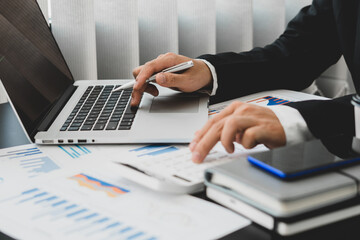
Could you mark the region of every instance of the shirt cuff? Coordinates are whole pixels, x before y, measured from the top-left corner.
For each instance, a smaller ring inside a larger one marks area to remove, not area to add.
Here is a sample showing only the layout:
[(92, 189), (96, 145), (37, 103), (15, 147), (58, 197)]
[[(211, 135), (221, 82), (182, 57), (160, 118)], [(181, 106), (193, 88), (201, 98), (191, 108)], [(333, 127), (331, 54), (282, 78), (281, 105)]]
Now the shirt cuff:
[(308, 128), (306, 123), (299, 111), (294, 108), (288, 106), (280, 105), (282, 106), (276, 105), (278, 106), (271, 106), (269, 107), (275, 114), (279, 120), (285, 132), (286, 138), (286, 144), (289, 145), (295, 144), (313, 139), (314, 137)]
[(196, 60), (200, 60), (202, 61), (206, 64), (210, 71), (212, 76), (213, 81), (213, 85), (212, 85), (213, 87), (210, 93), (210, 95), (208, 91), (207, 93), (211, 96), (214, 96), (216, 93), (216, 91), (218, 87), (217, 76), (215, 68), (211, 63), (206, 60), (202, 59), (198, 59)]

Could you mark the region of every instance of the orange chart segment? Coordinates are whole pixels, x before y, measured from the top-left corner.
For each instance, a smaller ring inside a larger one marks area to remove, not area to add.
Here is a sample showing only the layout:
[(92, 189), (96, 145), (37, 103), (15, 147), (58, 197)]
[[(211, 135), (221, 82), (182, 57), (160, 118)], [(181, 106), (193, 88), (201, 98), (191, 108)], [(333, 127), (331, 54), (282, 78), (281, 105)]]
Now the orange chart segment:
[(109, 197), (116, 197), (120, 195), (130, 192), (130, 191), (124, 188), (118, 187), (100, 180), (84, 174), (78, 174), (69, 178), (70, 179), (76, 181), (80, 186), (85, 187), (92, 190), (97, 191), (105, 192)]

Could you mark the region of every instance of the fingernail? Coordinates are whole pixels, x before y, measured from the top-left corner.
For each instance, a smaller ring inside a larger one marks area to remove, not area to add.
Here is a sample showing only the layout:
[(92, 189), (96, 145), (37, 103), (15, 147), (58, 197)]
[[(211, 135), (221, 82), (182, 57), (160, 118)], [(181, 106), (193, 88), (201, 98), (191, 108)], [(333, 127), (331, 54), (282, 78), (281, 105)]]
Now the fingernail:
[(190, 143), (189, 147), (190, 151), (193, 151), (194, 150), (197, 143), (197, 142), (194, 141)]
[(200, 153), (196, 152), (195, 151), (192, 155), (192, 161), (196, 163), (201, 163), (201, 157)]
[(159, 74), (159, 80), (160, 84), (165, 84), (166, 82), (166, 78), (164, 74), (160, 73)]

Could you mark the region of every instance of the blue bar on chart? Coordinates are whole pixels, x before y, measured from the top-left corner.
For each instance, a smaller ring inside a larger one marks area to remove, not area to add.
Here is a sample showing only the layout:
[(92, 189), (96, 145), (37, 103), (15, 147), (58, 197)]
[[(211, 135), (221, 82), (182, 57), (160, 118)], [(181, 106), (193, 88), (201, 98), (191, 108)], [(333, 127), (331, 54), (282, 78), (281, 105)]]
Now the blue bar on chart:
[(137, 157), (150, 156), (156, 156), (179, 150), (174, 146), (173, 146), (165, 144), (152, 144), (154, 145), (150, 145), (134, 149), (128, 151), (133, 152), (137, 153)]
[(43, 153), (36, 147), (32, 147), (30, 148), (22, 149), (20, 150), (8, 151), (6, 154), (0, 155), (0, 159), (3, 158), (12, 159), (19, 158), (23, 158), (29, 156), (41, 154)]
[(71, 157), (75, 159), (79, 158), (85, 155), (91, 154), (91, 151), (87, 148), (84, 146), (77, 145), (73, 145), (69, 146), (59, 145), (58, 147), (64, 152)]
[(284, 99), (283, 99), (271, 96), (264, 96), (259, 98), (247, 101), (247, 103), (252, 103), (256, 104), (269, 106), (276, 105), (282, 105), (292, 102)]
[(26, 169), (29, 174), (35, 174), (35, 175), (32, 176), (36, 176), (36, 174), (44, 173), (47, 173), (60, 168), (59, 167), (59, 166), (52, 161), (49, 157), (38, 157), (40, 158), (36, 158), (26, 159), (20, 160), (20, 166), (25, 169)]
[[(123, 222), (94, 210), (81, 206), (82, 204), (72, 202), (64, 199), (49, 192), (37, 188), (33, 188), (8, 199), (4, 200), (13, 213), (20, 218), (27, 218), (36, 224), (37, 221), (42, 222), (43, 232), (51, 228), (57, 236), (74, 236), (83, 237), (90, 236), (103, 239), (106, 239), (111, 236), (123, 239), (135, 240), (140, 239), (157, 239), (154, 235), (150, 235), (136, 227), (130, 226)], [(22, 207), (32, 211), (31, 212), (27, 211), (25, 215)]]
[(7, 151), (7, 152), (2, 151), (3, 154), (0, 155), (0, 160), (7, 160), (9, 163), (14, 164), (17, 169), (21, 169), (27, 172), (29, 178), (35, 177), (43, 173), (48, 173), (55, 170), (60, 168), (53, 160), (48, 157), (37, 147), (22, 146), (22, 149), (17, 148), (18, 150)]

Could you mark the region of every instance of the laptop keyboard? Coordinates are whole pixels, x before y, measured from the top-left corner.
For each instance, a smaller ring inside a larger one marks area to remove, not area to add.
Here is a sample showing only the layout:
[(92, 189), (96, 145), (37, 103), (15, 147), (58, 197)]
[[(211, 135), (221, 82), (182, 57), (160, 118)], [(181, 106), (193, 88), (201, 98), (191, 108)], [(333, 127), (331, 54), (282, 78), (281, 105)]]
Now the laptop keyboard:
[(130, 130), (136, 113), (136, 109), (130, 107), (129, 101), (131, 96), (132, 89), (123, 90), (111, 93), (112, 89), (116, 88), (119, 86), (109, 85), (104, 86), (89, 86), (59, 131), (86, 131), (117, 130)]

